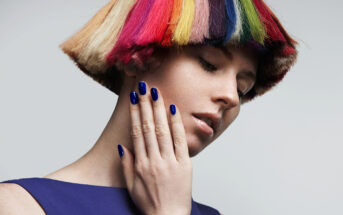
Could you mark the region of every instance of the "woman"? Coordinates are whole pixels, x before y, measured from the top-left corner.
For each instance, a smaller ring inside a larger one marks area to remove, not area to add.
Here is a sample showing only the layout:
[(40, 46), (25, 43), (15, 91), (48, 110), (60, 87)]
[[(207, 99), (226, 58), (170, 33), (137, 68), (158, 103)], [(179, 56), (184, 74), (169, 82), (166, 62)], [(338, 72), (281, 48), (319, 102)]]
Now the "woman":
[(217, 138), (235, 119), (238, 115), (241, 105), (268, 91), (281, 80), (295, 61), (297, 54), (295, 47), (296, 42), (290, 38), (275, 16), (262, 0), (219, 0), (215, 1), (199, 0), (195, 1), (181, 0), (168, 1), (158, 0), (112, 0), (104, 7), (76, 34), (60, 46), (64, 52), (70, 56), (81, 70), (119, 96), (115, 109), (106, 127), (92, 149), (77, 161), (42, 178), (30, 178), (4, 181), (0, 187), (0, 214), (16, 213), (57, 214), (218, 214), (218, 210), (193, 201), (191, 196), (192, 186), (192, 166), (190, 158), (196, 155)]

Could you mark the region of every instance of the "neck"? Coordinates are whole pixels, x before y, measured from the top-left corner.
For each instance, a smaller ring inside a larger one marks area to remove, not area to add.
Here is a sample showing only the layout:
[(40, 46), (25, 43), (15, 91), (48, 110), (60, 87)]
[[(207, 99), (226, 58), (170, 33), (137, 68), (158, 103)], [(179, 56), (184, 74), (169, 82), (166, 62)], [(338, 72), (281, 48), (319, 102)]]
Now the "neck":
[[(130, 135), (129, 95), (130, 89), (131, 88), (123, 88), (119, 96), (115, 109), (112, 114), (112, 115), (105, 128), (93, 147), (88, 152), (75, 162), (57, 171), (44, 177), (51, 178), (78, 183), (106, 186), (119, 187), (126, 187), (125, 181), (119, 155), (117, 149), (118, 144), (124, 145), (127, 148), (132, 152), (132, 143)], [(127, 83), (123, 86), (133, 86), (134, 81), (130, 81), (133, 83)]]

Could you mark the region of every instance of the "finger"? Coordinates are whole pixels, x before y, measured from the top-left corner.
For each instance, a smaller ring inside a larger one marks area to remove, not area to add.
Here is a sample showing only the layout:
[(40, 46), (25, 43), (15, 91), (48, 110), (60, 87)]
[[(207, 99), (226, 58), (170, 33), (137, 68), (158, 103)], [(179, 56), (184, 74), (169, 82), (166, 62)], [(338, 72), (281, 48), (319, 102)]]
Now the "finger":
[(134, 179), (134, 159), (132, 153), (125, 147), (119, 144), (118, 145), (118, 152), (121, 158), (121, 163), (123, 170), (124, 176), (128, 190), (132, 190)]
[(177, 105), (172, 104), (171, 106), (170, 104), (170, 116), (172, 132), (173, 141), (174, 141), (175, 152), (175, 156), (178, 161), (183, 161), (187, 159), (189, 159), (188, 148), (186, 137), (186, 133), (184, 127), (181, 117), (181, 116), (176, 106)]
[(134, 91), (133, 90), (130, 94), (130, 108), (131, 128), (131, 134), (133, 145), (135, 158), (139, 160), (146, 159), (147, 155), (145, 147), (144, 139), (141, 126), (140, 112), (140, 108), (138, 104), (139, 103), (139, 99), (138, 94)]
[(156, 88), (151, 88), (151, 92), (150, 92), (153, 102), (152, 107), (153, 105), (153, 109), (155, 124), (155, 132), (159, 147), (161, 155), (161, 157), (166, 158), (175, 158), (173, 145), (172, 138), (169, 126), (168, 121), (167, 115), (163, 99), (161, 92)]
[(161, 157), (159, 149), (155, 132), (155, 127), (152, 108), (150, 95), (150, 91), (147, 91), (148, 87), (148, 86), (145, 82), (141, 81), (138, 86), (139, 92), (139, 101), (141, 120), (142, 124), (142, 128), (147, 154), (147, 156), (152, 158), (155, 157)]

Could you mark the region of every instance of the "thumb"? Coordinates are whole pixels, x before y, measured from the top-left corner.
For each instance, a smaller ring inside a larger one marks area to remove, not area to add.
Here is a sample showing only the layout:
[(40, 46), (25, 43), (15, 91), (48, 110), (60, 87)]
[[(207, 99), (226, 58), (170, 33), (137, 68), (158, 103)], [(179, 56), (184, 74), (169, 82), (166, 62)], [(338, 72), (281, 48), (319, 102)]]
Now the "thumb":
[(118, 144), (118, 152), (120, 156), (121, 160), (121, 164), (123, 168), (124, 178), (125, 176), (126, 183), (128, 190), (132, 190), (133, 183), (134, 177), (134, 159), (132, 154), (130, 150), (129, 150), (124, 146), (123, 146), (120, 144)]

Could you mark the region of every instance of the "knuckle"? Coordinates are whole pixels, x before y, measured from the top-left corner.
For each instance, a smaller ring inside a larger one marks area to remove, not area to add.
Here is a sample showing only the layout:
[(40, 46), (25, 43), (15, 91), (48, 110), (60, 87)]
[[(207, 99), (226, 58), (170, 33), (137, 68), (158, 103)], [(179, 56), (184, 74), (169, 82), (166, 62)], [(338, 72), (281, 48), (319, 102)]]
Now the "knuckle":
[(145, 133), (149, 133), (153, 132), (155, 128), (154, 129), (154, 125), (151, 121), (147, 120), (145, 120), (142, 122), (143, 132)]
[(135, 172), (136, 172), (141, 175), (143, 175), (147, 168), (146, 162), (145, 162), (142, 160), (136, 160), (134, 167), (135, 167)]
[(141, 136), (142, 132), (142, 130), (140, 126), (141, 125), (132, 125), (131, 134), (132, 137), (136, 139)]
[(173, 172), (176, 170), (177, 170), (178, 166), (176, 161), (169, 161), (171, 162), (167, 162), (167, 164), (163, 167), (166, 169), (168, 169)]
[(166, 169), (162, 162), (152, 162), (150, 165), (150, 167), (151, 175), (156, 176), (161, 176), (167, 171), (165, 171)]
[(159, 125), (157, 125), (155, 129), (155, 132), (157, 136), (164, 137), (168, 135), (169, 135), (169, 130), (167, 130), (167, 128), (163, 126)]
[(183, 144), (184, 142), (184, 137), (181, 135), (175, 135), (174, 138), (174, 144), (178, 145), (179, 144)]

